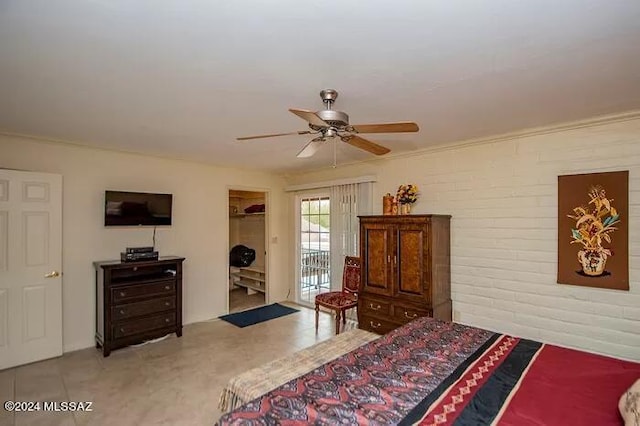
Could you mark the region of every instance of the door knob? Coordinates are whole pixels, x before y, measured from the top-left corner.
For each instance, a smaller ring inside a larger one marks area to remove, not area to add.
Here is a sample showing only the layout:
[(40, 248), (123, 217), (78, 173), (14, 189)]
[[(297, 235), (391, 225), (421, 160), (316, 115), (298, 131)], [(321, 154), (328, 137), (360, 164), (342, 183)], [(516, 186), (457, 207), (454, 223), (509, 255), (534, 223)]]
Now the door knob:
[(59, 272), (54, 270), (55, 271), (49, 272), (51, 273), (47, 273), (43, 276), (46, 278), (53, 278), (57, 277), (61, 275)]

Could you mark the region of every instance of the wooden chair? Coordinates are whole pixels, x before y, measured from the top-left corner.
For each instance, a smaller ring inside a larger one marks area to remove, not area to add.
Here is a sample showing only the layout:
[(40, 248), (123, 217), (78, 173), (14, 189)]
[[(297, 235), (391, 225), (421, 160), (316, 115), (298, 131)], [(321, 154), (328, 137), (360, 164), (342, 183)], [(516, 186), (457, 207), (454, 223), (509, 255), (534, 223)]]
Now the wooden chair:
[(346, 256), (343, 272), (342, 290), (318, 294), (315, 298), (315, 329), (317, 334), (318, 328), (319, 314), (320, 306), (333, 310), (336, 316), (336, 334), (340, 333), (340, 321), (341, 315), (343, 324), (346, 324), (346, 310), (357, 307), (357, 294), (359, 289), (361, 277), (361, 262), (359, 257)]

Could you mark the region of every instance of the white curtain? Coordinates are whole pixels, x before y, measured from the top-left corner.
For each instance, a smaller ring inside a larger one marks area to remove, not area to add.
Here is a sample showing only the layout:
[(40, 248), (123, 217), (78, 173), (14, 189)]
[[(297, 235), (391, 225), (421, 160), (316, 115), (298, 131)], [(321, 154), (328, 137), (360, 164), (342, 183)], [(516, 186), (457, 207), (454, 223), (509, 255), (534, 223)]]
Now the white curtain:
[(330, 213), (331, 227), (331, 286), (333, 290), (340, 290), (342, 283), (342, 275), (345, 256), (359, 256), (359, 223), (358, 216), (372, 213), (372, 196), (373, 188), (371, 182), (330, 186), (330, 203), (331, 209)]

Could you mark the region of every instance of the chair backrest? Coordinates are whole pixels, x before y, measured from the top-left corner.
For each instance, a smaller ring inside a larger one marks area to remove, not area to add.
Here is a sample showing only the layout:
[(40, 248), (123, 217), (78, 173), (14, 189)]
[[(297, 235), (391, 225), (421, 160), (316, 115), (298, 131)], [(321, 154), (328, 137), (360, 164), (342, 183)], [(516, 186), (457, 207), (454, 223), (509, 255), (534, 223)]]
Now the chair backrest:
[(345, 261), (343, 273), (343, 277), (342, 290), (348, 293), (357, 294), (359, 290), (361, 279), (361, 259), (358, 257), (346, 256)]

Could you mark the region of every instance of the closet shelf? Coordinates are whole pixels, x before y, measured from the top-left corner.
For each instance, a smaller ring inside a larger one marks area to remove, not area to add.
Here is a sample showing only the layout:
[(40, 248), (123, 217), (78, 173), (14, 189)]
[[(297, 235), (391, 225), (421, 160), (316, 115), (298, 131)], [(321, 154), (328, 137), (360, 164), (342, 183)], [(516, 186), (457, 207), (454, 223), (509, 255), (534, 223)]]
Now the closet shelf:
[(254, 276), (247, 274), (240, 273), (236, 273), (232, 275), (234, 275), (237, 277), (238, 277), (251, 280), (256, 281), (263, 283), (266, 281), (264, 277)]
[(240, 269), (241, 271), (254, 272), (260, 274), (265, 274), (265, 272), (263, 268), (253, 267), (241, 267), (237, 269)]
[(255, 213), (240, 213), (230, 214), (229, 217), (232, 218), (241, 218), (253, 216), (264, 216), (265, 214), (265, 212), (259, 212)]
[(265, 293), (265, 289), (264, 284), (260, 283), (255, 283), (239, 280), (238, 281), (234, 281), (234, 284), (238, 286), (244, 287), (263, 293)]
[(256, 267), (243, 267), (241, 268), (235, 268), (231, 269), (230, 274), (233, 280), (234, 285), (254, 290), (260, 292), (265, 293), (265, 285), (266, 279), (264, 270)]

